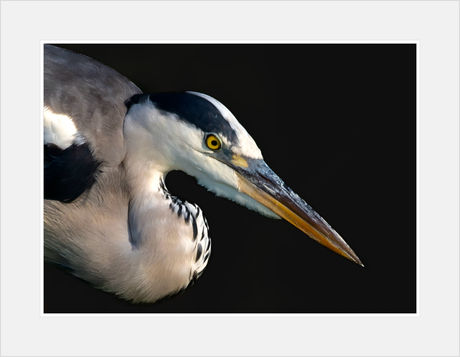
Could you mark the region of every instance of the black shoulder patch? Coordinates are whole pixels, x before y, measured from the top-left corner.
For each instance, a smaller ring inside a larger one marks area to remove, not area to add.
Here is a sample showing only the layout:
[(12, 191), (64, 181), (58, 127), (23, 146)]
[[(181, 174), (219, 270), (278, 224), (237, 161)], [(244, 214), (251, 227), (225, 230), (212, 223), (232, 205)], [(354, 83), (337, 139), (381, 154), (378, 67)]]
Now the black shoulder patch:
[(177, 93), (163, 93), (149, 94), (149, 100), (160, 110), (169, 113), (176, 114), (180, 120), (191, 124), (206, 133), (212, 132), (225, 135), (234, 144), (237, 140), (236, 132), (232, 128), (229, 123), (222, 115), (218, 109), (209, 101), (199, 96), (190, 93), (182, 92)]
[(76, 199), (85, 191), (91, 188), (95, 182), (101, 163), (95, 160), (88, 145), (87, 144), (79, 145), (74, 144), (63, 150), (54, 144), (48, 144), (44, 146), (44, 199), (57, 200), (68, 203)]

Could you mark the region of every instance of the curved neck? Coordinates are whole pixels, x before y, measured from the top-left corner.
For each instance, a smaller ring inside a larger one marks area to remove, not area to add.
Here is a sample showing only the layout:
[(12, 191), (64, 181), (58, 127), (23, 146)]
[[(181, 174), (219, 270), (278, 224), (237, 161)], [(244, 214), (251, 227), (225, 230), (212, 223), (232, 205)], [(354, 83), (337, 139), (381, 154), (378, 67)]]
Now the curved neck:
[[(153, 301), (168, 294), (178, 291), (188, 285), (192, 275), (191, 266), (184, 270), (183, 263), (184, 259), (193, 253), (191, 234), (192, 229), (185, 224), (183, 219), (178, 219), (176, 214), (170, 207), (170, 200), (165, 199), (164, 174), (152, 168), (154, 166), (148, 166), (134, 171), (126, 170), (130, 193), (128, 211), (128, 231), (131, 250), (123, 252), (124, 262), (123, 268), (124, 272), (123, 287), (128, 297), (135, 296), (145, 301)], [(163, 279), (166, 275), (169, 279)]]
[(149, 222), (155, 222), (162, 211), (166, 210), (167, 204), (163, 192), (165, 173), (157, 169), (157, 165), (152, 162), (147, 162), (139, 160), (143, 156), (129, 155), (130, 152), (128, 147), (128, 152), (124, 162), (129, 192), (128, 225), (129, 240), (133, 248), (136, 249), (147, 242), (155, 242), (155, 239), (159, 233), (156, 226)]

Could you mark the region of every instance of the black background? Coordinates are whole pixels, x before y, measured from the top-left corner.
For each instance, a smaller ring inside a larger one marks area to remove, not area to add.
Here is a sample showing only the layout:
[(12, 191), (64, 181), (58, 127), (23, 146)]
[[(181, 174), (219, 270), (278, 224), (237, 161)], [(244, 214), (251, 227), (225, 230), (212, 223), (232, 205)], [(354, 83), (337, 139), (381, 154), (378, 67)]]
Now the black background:
[(416, 46), (412, 44), (251, 44), (80, 45), (74, 44), (60, 46), (85, 54), (119, 71), (146, 92), (161, 92), (191, 90), (209, 94), (227, 106), (256, 141), (268, 165), (338, 231), (365, 264), (364, 269), (321, 246), (285, 221), (268, 219), (232, 202), (217, 197), (195, 184), (195, 179), (178, 172), (169, 173), (166, 183), (172, 193), (197, 204), (203, 209), (211, 228), (212, 254), (206, 271), (196, 284), (183, 294), (157, 304), (134, 305), (91, 287), (83, 281), (45, 264), (45, 312), (155, 313), (168, 312), (221, 313), (416, 313)]

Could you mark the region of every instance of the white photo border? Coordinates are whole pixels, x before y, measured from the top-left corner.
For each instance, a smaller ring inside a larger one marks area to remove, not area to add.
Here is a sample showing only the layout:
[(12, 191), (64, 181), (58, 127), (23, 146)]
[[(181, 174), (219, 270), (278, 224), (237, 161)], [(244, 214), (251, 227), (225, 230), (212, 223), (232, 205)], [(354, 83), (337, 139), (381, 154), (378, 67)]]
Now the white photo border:
[[(1, 103), (2, 215), (1, 269), (2, 355), (140, 355), (364, 355), (459, 355), (459, 231), (458, 227), (459, 209), (459, 37), (459, 1), (409, 1), (405, 2), (343, 1), (309, 1), (197, 2), (193, 1), (153, 2), (100, 1), (96, 2), (10, 2), (2, 1), (1, 59), (2, 69)], [(44, 42), (59, 43), (175, 43), (244, 42), (267, 43), (417, 43), (417, 144), (417, 253), (418, 275), (417, 314), (374, 314), (222, 315), (179, 314), (153, 315), (62, 315), (51, 317), (42, 314), (42, 245), (39, 238), (43, 227), (41, 191), (41, 150), (39, 117), (42, 106), (42, 46)]]

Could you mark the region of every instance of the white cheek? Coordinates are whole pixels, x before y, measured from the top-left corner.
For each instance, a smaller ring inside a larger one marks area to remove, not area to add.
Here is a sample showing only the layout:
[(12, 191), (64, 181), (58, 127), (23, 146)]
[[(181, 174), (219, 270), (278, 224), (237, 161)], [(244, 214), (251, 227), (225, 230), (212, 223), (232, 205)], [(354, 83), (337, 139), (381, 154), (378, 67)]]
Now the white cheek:
[(220, 184), (224, 184), (231, 187), (236, 189), (238, 188), (238, 184), (236, 175), (234, 171), (226, 165), (216, 160), (209, 157), (205, 157), (207, 169), (206, 171), (209, 178), (215, 182)]
[(218, 196), (226, 198), (239, 204), (245, 207), (255, 211), (270, 218), (281, 218), (267, 208), (256, 201), (239, 190), (237, 176), (234, 170), (230, 168), (226, 165), (216, 160), (206, 157), (206, 171), (198, 171), (196, 168), (193, 173), (187, 172), (187, 173), (195, 177), (200, 185), (203, 186)]

